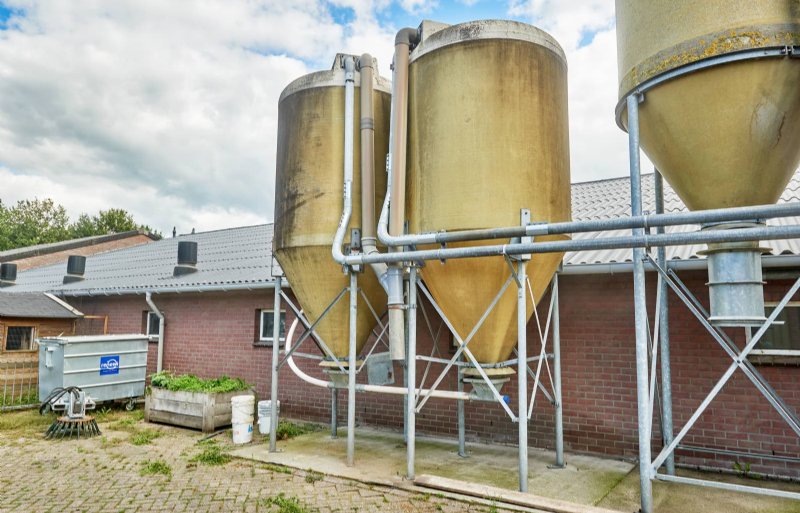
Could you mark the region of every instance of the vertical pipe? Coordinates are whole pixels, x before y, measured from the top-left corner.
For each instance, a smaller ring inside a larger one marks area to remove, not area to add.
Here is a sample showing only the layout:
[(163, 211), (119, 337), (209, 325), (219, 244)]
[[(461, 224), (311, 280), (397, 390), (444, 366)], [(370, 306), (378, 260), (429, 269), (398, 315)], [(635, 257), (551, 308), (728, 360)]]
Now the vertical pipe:
[[(639, 441), (639, 460), (641, 507), (642, 513), (653, 513), (650, 432), (652, 414), (649, 408), (648, 332), (647, 321), (644, 262), (644, 251), (642, 247), (633, 248), (633, 262), (636, 368)], [(641, 215), (642, 211), (638, 108), (639, 96), (636, 92), (627, 97), (627, 107), (629, 142), (629, 152), (631, 191), (631, 216)], [(641, 236), (645, 231), (641, 228), (634, 228), (632, 232), (634, 236)]]
[(554, 300), (552, 323), (553, 329), (552, 333), (553, 355), (553, 378), (555, 409), (554, 415), (555, 419), (555, 441), (556, 459), (555, 466), (559, 468), (565, 467), (564, 455), (563, 432), (562, 386), (561, 385), (561, 361), (560, 332), (559, 289), (558, 274), (555, 274), (552, 281), (552, 290), (551, 294), (555, 295)]
[(519, 474), (519, 490), (526, 493), (528, 489), (528, 427), (527, 404), (527, 345), (526, 328), (527, 320), (526, 273), (526, 260), (519, 260), (517, 264), (517, 312), (518, 358), (518, 440)]
[(331, 427), (330, 425), (331, 433), (331, 438), (335, 440), (338, 436), (338, 391), (335, 387), (331, 389)]
[[(277, 409), (278, 399), (278, 366), (280, 346), (280, 317), (281, 289), (282, 281), (281, 277), (276, 277), (275, 281), (273, 307), (273, 340), (271, 370), (271, 388), (270, 431), (269, 452), (276, 452), (276, 432), (278, 420), (278, 413)], [(287, 337), (287, 344), (290, 342)]]
[(407, 395), (408, 399), (406, 404), (407, 418), (407, 478), (413, 480), (415, 476), (415, 439), (416, 377), (416, 340), (417, 280), (417, 268), (412, 265), (409, 270), (408, 317), (407, 335), (408, 339), (408, 350), (406, 356), (408, 378), (407, 385)]
[[(465, 405), (464, 400), (458, 399), (457, 404), (458, 430), (458, 455), (463, 458), (467, 457), (465, 446)], [(457, 388), (458, 392), (464, 392), (463, 371), (463, 367), (459, 366), (457, 369)]]
[[(659, 336), (661, 357), (660, 363), (661, 377), (661, 389), (662, 393), (661, 402), (662, 413), (661, 418), (661, 427), (663, 443), (665, 447), (670, 445), (673, 439), (672, 399), (671, 388), (671, 373), (669, 327), (668, 283), (661, 277), (659, 281), (660, 293), (659, 315), (660, 321), (660, 332)], [(655, 197), (655, 207), (657, 215), (664, 212), (663, 177), (657, 169), (654, 173)], [(665, 247), (658, 247), (657, 252), (657, 260), (664, 270), (668, 270)], [(665, 463), (667, 474), (675, 476), (675, 466), (674, 453), (670, 453)], [(657, 227), (657, 233), (665, 233), (664, 227)]]
[(356, 406), (355, 399), (356, 375), (356, 341), (357, 319), (357, 303), (358, 293), (356, 272), (350, 272), (350, 288), (349, 295), (350, 299), (349, 310), (349, 340), (348, 363), (348, 394), (347, 449), (347, 466), (354, 466), (355, 422), (355, 410)]
[[(408, 407), (409, 395), (404, 393), (403, 403), (404, 427), (404, 443), (408, 444)], [(403, 320), (404, 324), (404, 347), (405, 353), (407, 356), (409, 351), (408, 328), (408, 320), (409, 316), (405, 315)], [(406, 389), (408, 389), (409, 380), (408, 379), (408, 358), (403, 363), (403, 384)], [(404, 281), (404, 297), (409, 297), (409, 281), (407, 277)]]

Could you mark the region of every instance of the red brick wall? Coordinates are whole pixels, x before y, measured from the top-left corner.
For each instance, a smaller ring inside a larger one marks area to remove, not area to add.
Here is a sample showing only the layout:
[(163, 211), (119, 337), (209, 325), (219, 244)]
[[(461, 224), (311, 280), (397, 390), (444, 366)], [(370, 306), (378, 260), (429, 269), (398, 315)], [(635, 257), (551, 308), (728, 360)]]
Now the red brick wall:
[[(636, 409), (633, 318), (631, 274), (563, 277), (561, 281), (561, 326), (565, 447), (570, 451), (636, 459), (638, 438)], [(241, 377), (256, 385), (257, 392), (264, 398), (269, 394), (271, 347), (253, 347), (256, 309), (271, 308), (273, 291), (241, 293), (154, 296), (154, 300), (167, 317), (164, 363), (166, 369), (212, 377), (224, 374)], [(684, 440), (686, 444), (796, 456), (800, 455), (800, 442), (743, 374), (737, 373)], [(673, 294), (670, 301), (674, 416), (676, 434), (731, 362), (729, 358)], [(285, 366), (280, 373), (280, 393), (282, 412), (290, 417), (326, 421), (330, 415), (330, 391), (305, 384)], [(71, 302), (85, 314), (108, 315), (110, 333), (139, 332), (143, 329), (141, 313), (147, 309), (144, 298), (83, 298)], [(516, 428), (499, 405), (486, 403), (466, 404), (467, 438), (515, 444)], [(403, 428), (402, 396), (359, 394), (357, 401), (357, 423)], [(800, 465), (725, 456), (717, 458), (681, 451), (678, 462), (731, 469), (736, 460), (751, 462), (753, 471), (800, 477)], [(456, 405), (453, 401), (431, 400), (417, 418), (417, 432), (456, 436)], [(800, 411), (799, 366), (758, 366), (760, 370), (788, 404)], [(550, 403), (539, 393), (530, 430), (532, 446), (553, 448), (553, 418)], [(704, 272), (682, 273), (689, 287), (707, 304)], [(418, 353), (429, 354), (432, 346), (424, 320), (420, 315)], [(767, 300), (778, 300), (790, 284), (784, 282), (767, 285)], [(310, 375), (325, 377), (313, 360), (297, 360)], [(538, 351), (535, 321), (529, 324), (530, 354)], [(655, 298), (655, 276), (647, 276), (651, 314)], [(503, 390), (516, 405), (515, 378)], [(340, 422), (346, 417), (346, 392), (340, 392)], [(656, 414), (653, 448), (660, 449), (658, 418)], [(149, 370), (155, 371), (156, 344), (151, 344)], [(430, 386), (441, 367), (434, 366), (426, 382)], [(441, 386), (456, 389), (452, 373)], [(434, 332), (441, 321), (430, 311)], [(396, 368), (396, 384), (402, 384), (402, 369)], [(421, 378), (426, 366), (419, 362), (416, 376)], [(446, 342), (439, 347), (443, 355), (450, 355)], [(741, 346), (743, 336), (734, 338)], [(286, 325), (294, 319), (289, 313)]]

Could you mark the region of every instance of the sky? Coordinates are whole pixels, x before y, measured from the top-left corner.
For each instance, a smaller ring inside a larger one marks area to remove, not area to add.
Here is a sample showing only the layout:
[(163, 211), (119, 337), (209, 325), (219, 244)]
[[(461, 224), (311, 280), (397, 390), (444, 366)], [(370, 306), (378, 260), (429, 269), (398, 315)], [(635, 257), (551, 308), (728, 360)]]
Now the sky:
[(336, 52), (371, 53), (378, 58), (381, 73), (389, 78), (394, 33), (404, 26), (416, 27), (425, 18), (452, 24), (477, 19), (512, 19), (533, 24), (552, 34), (565, 50), (568, 59), (571, 165), (573, 182), (627, 175), (627, 138), (614, 123), (617, 83), (614, 0), (291, 0), (113, 0), (0, 0), (0, 198), (7, 206), (21, 199), (49, 197), (65, 206), (72, 217), (114, 207), (128, 210), (137, 221), (170, 235), (174, 226), (182, 233), (272, 222), (273, 208), (278, 98), (285, 85), (303, 74), (330, 67)]

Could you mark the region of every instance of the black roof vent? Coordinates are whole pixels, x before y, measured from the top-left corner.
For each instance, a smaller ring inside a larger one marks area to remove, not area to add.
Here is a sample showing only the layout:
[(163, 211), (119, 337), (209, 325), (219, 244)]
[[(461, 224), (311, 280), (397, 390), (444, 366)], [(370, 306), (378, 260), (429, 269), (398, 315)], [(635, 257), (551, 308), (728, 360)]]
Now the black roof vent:
[(16, 280), (17, 274), (17, 264), (11, 263), (2, 263), (0, 266), (0, 287), (4, 287), (14, 285)]
[(67, 273), (63, 279), (63, 284), (67, 284), (84, 280), (85, 267), (86, 263), (86, 257), (79, 255), (69, 255), (67, 263)]
[(173, 276), (180, 276), (192, 273), (197, 271), (197, 261), (198, 243), (194, 241), (179, 241), (178, 245), (177, 264), (174, 269)]

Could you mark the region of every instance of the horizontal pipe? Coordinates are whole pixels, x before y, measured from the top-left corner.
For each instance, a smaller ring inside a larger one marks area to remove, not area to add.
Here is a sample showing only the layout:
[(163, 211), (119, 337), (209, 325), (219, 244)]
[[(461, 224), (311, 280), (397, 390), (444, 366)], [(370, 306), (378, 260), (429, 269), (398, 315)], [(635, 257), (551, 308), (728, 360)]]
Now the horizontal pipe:
[(414, 245), (500, 239), (505, 239), (526, 236), (537, 236), (613, 230), (626, 230), (638, 228), (662, 227), (689, 224), (698, 224), (796, 216), (800, 215), (800, 202), (778, 204), (676, 213), (654, 214), (608, 219), (551, 223), (538, 223), (522, 226), (448, 232), (443, 231), (439, 232), (393, 236), (383, 229), (378, 232), (381, 242), (391, 246)]
[(733, 450), (702, 447), (689, 445), (678, 445), (675, 450), (679, 450), (704, 453), (719, 455), (732, 456), (759, 459), (796, 463), (800, 462), (800, 458), (762, 453), (757, 453)]
[(654, 477), (658, 480), (683, 484), (687, 484), (705, 487), (722, 489), (730, 491), (743, 492), (789, 499), (800, 500), (800, 493), (786, 491), (774, 489), (740, 485), (738, 484), (675, 476), (657, 473)]
[(346, 258), (346, 264), (353, 265), (380, 262), (393, 263), (407, 261), (440, 260), (509, 255), (519, 255), (609, 249), (624, 249), (729, 242), (800, 238), (800, 225), (722, 230), (710, 230), (685, 233), (647, 234), (584, 240), (572, 240), (548, 242), (520, 243), (460, 248), (450, 248), (369, 255), (354, 255)]

